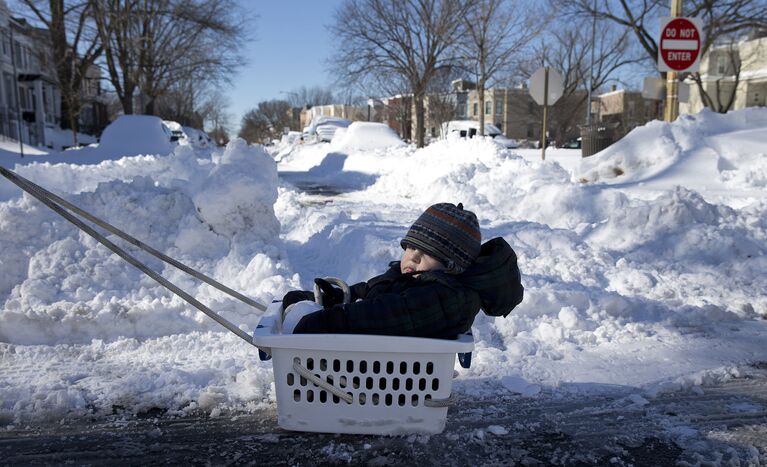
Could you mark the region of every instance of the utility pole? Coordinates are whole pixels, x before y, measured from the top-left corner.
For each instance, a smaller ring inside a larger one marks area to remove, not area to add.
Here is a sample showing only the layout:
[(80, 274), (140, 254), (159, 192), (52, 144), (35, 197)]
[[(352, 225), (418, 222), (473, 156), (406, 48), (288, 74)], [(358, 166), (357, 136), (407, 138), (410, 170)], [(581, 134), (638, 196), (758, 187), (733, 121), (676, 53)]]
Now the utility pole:
[[(664, 114), (664, 120), (667, 122), (673, 122), (678, 117), (679, 111), (678, 87), (677, 73), (669, 70), (666, 75), (666, 96)], [(682, 0), (671, 0), (671, 8), (670, 17), (677, 17), (682, 16)]]
[(590, 129), (592, 122), (592, 97), (593, 77), (594, 57), (596, 44), (595, 43), (596, 9), (597, 7), (596, 0), (594, 0), (593, 7), (592, 20), (590, 64), (589, 73), (588, 95), (587, 106), (587, 125)]
[(12, 86), (14, 87), (14, 92), (17, 115), (17, 133), (19, 141), (20, 153), (20, 157), (24, 159), (24, 153), (22, 137), (22, 131), (21, 127), (23, 119), (22, 118), (22, 114), (20, 106), (20, 99), (18, 85), (18, 78), (15, 48), (13, 32), (13, 25), (9, 21), (10, 51), (12, 60), (13, 74)]

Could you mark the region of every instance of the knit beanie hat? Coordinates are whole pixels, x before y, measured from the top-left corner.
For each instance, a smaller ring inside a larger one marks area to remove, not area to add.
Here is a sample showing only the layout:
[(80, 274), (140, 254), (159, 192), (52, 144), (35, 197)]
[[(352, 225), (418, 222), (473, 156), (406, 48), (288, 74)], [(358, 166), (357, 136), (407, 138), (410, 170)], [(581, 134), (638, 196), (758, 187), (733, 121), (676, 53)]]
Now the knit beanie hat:
[(439, 203), (431, 206), (418, 218), (401, 241), (401, 245), (403, 249), (407, 247), (418, 249), (440, 261), (445, 265), (448, 272), (455, 273), (460, 273), (473, 263), (479, 254), (481, 243), (481, 236), (477, 217), (470, 211), (464, 210), (462, 204)]

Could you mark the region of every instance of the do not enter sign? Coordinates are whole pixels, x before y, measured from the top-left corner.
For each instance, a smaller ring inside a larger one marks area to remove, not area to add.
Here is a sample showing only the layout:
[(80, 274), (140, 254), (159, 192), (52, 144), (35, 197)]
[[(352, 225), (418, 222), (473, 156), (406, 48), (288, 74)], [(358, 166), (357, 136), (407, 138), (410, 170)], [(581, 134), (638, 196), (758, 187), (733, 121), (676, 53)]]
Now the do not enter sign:
[(700, 65), (700, 59), (702, 22), (699, 18), (663, 17), (660, 23), (660, 32), (658, 65), (659, 71), (686, 72), (699, 71)]

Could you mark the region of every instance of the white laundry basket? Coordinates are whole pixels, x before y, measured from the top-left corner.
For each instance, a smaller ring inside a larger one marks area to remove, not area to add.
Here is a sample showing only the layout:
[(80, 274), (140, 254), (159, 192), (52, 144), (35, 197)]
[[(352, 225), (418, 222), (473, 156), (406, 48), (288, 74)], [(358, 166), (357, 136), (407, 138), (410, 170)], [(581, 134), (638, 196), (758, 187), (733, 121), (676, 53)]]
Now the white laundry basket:
[(289, 430), (334, 433), (375, 434), (441, 433), (445, 426), (455, 364), (456, 353), (472, 352), (474, 339), (466, 334), (457, 340), (450, 340), (389, 336), (337, 334), (311, 334), (281, 335), (279, 314), (267, 314), (261, 321), (253, 336), (254, 343), (261, 348), (268, 348), (272, 357), (277, 400), (279, 426)]

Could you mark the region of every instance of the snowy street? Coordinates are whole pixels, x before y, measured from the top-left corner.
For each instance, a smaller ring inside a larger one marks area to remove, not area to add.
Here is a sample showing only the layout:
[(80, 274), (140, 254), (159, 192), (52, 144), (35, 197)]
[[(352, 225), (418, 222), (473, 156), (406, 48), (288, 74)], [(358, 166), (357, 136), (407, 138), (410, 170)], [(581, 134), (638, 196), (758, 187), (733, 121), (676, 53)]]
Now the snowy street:
[[(47, 463), (241, 463), (307, 465), (314, 463), (392, 465), (433, 464), (762, 465), (767, 457), (767, 110), (757, 107), (722, 115), (705, 111), (670, 124), (653, 120), (595, 156), (581, 160), (579, 150), (551, 149), (543, 162), (539, 150), (503, 148), (488, 138), (439, 140), (419, 150), (372, 124), (356, 124), (330, 143), (254, 146), (237, 139), (222, 149), (168, 144), (159, 136), (154, 150), (151, 121), (136, 117), (135, 126), (111, 134), (98, 146), (16, 160), (8, 148), (0, 153), (0, 163), (186, 264), (265, 304), (293, 289), (308, 289), (315, 277), (336, 276), (352, 283), (372, 278), (403, 253), (399, 241), (417, 216), (433, 202), (460, 202), (478, 215), (483, 242), (500, 235), (517, 251), (526, 298), (506, 319), (478, 314), (473, 326), (474, 348), (470, 369), (457, 367), (452, 389), (456, 402), (448, 411), (446, 431), (435, 435), (363, 436), (289, 432), (277, 426), (277, 403), (271, 362), (259, 361), (255, 349), (161, 287), (3, 179), (0, 188), (0, 456), (12, 464)], [(258, 323), (261, 313), (130, 247), (130, 252), (250, 334)]]

